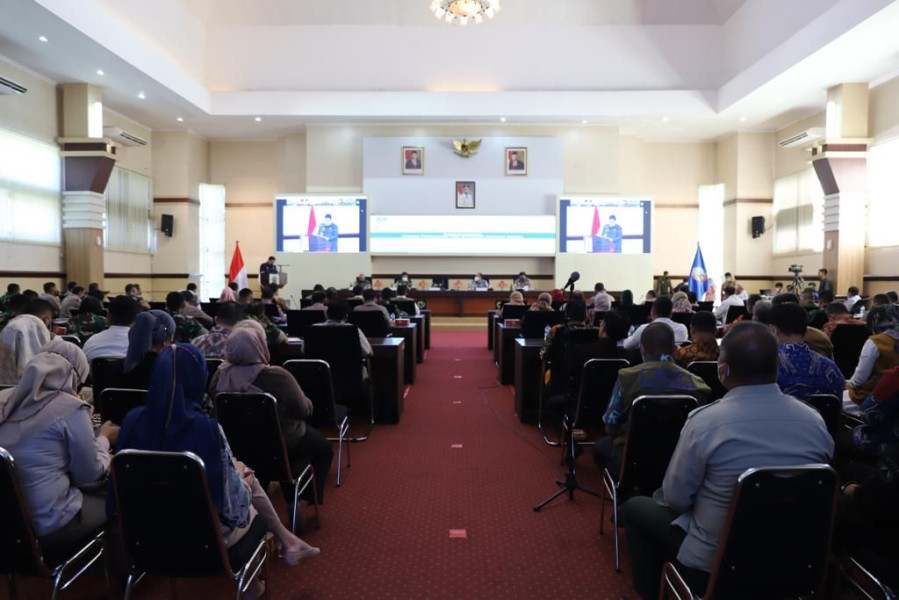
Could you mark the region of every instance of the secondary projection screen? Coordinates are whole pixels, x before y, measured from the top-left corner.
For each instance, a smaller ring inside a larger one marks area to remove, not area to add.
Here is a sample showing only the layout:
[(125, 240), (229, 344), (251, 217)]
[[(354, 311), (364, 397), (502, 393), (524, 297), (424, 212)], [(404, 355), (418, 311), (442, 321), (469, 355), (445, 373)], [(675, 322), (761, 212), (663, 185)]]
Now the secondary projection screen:
[(371, 252), (385, 254), (460, 255), (553, 255), (555, 250), (555, 217), (551, 215), (509, 216), (486, 215), (470, 216), (444, 215), (385, 215), (371, 217)]
[(352, 195), (289, 195), (277, 197), (275, 201), (276, 215), (276, 248), (278, 252), (311, 253), (358, 253), (366, 251), (367, 226), (367, 197)]
[(651, 252), (651, 238), (652, 204), (650, 200), (642, 198), (612, 197), (561, 197), (559, 203), (559, 253), (603, 253), (626, 254), (647, 254)]

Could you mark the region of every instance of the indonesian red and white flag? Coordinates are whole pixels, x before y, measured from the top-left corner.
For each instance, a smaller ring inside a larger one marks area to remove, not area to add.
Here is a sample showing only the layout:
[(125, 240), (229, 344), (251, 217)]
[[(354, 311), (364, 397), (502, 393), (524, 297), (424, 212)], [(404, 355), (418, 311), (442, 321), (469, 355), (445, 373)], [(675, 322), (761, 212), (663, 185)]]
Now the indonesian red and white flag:
[(243, 258), (239, 247), (239, 243), (236, 243), (235, 248), (230, 267), (229, 274), (229, 282), (236, 282), (240, 290), (248, 287), (248, 280), (247, 273)]
[(314, 210), (314, 206), (310, 206), (310, 212), (308, 222), (307, 231), (307, 235), (312, 236), (315, 232), (317, 223), (315, 214)]
[(598, 207), (594, 207), (594, 212), (591, 232), (591, 236), (595, 237), (599, 235), (601, 225), (600, 218), (598, 211)]

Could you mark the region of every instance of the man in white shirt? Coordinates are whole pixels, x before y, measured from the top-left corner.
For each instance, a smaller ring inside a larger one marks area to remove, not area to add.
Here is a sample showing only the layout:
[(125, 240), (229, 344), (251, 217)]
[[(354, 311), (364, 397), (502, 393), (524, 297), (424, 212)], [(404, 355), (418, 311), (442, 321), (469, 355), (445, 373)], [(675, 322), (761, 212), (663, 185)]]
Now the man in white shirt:
[(845, 303), (847, 309), (851, 312), (853, 307), (861, 298), (859, 288), (855, 286), (848, 287), (847, 299)]
[(413, 299), (406, 296), (408, 289), (406, 285), (401, 284), (396, 287), (397, 296), (396, 296), (395, 300), (401, 300), (412, 301), (414, 304), (414, 315), (420, 315), (420, 309), (417, 303)]
[(594, 294), (591, 299), (592, 308), (596, 311), (607, 312), (611, 309), (613, 298), (605, 291), (604, 284), (600, 282), (601, 283), (596, 283), (594, 290)]
[(60, 312), (61, 306), (59, 298), (59, 293), (56, 284), (52, 282), (46, 282), (43, 286), (44, 293), (39, 296), (39, 298), (48, 302), (54, 307), (54, 317), (60, 316)]
[[(674, 331), (675, 343), (679, 344), (688, 341), (688, 331), (686, 326), (675, 322), (670, 319), (673, 307), (672, 299), (668, 296), (661, 296), (654, 301), (650, 312), (650, 319), (652, 323), (664, 323)], [(643, 332), (649, 324), (647, 323), (638, 327), (631, 336), (624, 340), (623, 345), (624, 349), (629, 350), (638, 350), (640, 346), (640, 342)]]
[(99, 358), (122, 358), (126, 356), (129, 344), (128, 333), (140, 310), (139, 302), (129, 295), (123, 295), (115, 298), (110, 302), (109, 309), (110, 327), (104, 331), (94, 334), (85, 342), (83, 350), (89, 362)]
[(62, 300), (60, 310), (60, 316), (63, 318), (67, 318), (71, 319), (79, 310), (82, 300), (85, 294), (84, 286), (76, 285), (66, 297)]
[(778, 341), (765, 325), (752, 322), (740, 322), (724, 337), (718, 361), (718, 375), (728, 392), (722, 399), (690, 412), (664, 478), (659, 501), (654, 497), (634, 497), (622, 506), (632, 567), (633, 586), (641, 598), (657, 598), (663, 562), (677, 558), (697, 595), (704, 594), (737, 479), (748, 468), (829, 462), (835, 446), (821, 416), (810, 406), (781, 392), (777, 385), (778, 371)]
[(355, 307), (353, 312), (361, 312), (378, 311), (382, 313), (385, 321), (389, 322), (390, 318), (388, 310), (383, 306), (377, 303), (377, 292), (370, 288), (362, 291), (363, 304)]
[(724, 287), (723, 292), (725, 297), (719, 306), (714, 312), (716, 318), (720, 323), (724, 323), (730, 307), (733, 306), (745, 306), (743, 299), (736, 295), (736, 291), (733, 285), (728, 284)]
[(748, 301), (749, 297), (749, 293), (743, 288), (743, 286), (738, 283), (735, 286), (735, 295), (744, 301), (744, 303)]

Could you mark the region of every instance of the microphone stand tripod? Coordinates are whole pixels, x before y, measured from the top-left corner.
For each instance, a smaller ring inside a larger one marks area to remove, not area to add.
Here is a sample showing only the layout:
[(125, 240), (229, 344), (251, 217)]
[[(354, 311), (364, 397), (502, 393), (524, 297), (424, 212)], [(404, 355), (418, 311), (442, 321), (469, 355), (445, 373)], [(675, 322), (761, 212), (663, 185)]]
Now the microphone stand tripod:
[[(537, 513), (545, 506), (549, 504), (562, 495), (567, 493), (570, 501), (574, 501), (574, 491), (580, 491), (597, 497), (601, 495), (579, 485), (576, 474), (576, 462), (578, 443), (574, 438), (575, 425), (567, 413), (563, 414), (564, 456), (564, 461), (567, 467), (564, 480), (555, 480), (560, 489), (532, 508)], [(565, 287), (569, 287), (568, 303), (570, 302), (576, 282), (572, 281)]]

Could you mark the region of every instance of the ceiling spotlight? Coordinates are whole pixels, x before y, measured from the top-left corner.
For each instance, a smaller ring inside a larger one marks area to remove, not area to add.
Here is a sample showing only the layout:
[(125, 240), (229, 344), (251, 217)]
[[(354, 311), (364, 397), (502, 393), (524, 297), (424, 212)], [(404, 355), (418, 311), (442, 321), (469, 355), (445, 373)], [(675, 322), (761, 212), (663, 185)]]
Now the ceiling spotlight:
[(666, 116), (665, 115), (662, 119), (663, 124), (664, 123), (667, 123), (669, 120), (670, 119)]
[(744, 122), (747, 120), (747, 116), (745, 115), (741, 115), (739, 119), (740, 122)]
[(505, 122), (507, 121), (506, 117), (501, 117), (500, 120), (500, 122)]
[(42, 35), (38, 37), (39, 41), (44, 42), (44, 43), (48, 42), (48, 38)]
[(179, 116), (179, 117), (176, 118), (177, 122), (184, 122), (184, 118)]
[(468, 25), (472, 21), (476, 24), (481, 24), (487, 19), (492, 19), (501, 9), (500, 0), (431, 0), (430, 9), (438, 19), (444, 20), (450, 24)]
[(144, 91), (140, 91), (137, 96), (138, 98), (143, 100), (144, 99), (146, 98)]
[(102, 69), (98, 69), (96, 72), (96, 74), (100, 76), (104, 76), (105, 74), (105, 73)]
[(589, 123), (589, 121), (587, 120), (582, 120), (581, 123), (585, 125)]
[(263, 118), (258, 116), (254, 118), (255, 122), (261, 122)]

